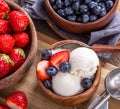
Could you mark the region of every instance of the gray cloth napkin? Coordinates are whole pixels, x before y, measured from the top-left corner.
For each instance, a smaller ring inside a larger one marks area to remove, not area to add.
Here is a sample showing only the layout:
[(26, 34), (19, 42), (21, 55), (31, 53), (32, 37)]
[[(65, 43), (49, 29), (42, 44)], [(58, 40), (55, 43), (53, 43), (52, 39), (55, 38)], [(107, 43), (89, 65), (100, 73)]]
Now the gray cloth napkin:
[[(104, 28), (100, 30), (91, 32), (92, 33), (86, 34), (73, 34), (66, 32), (62, 30), (53, 23), (48, 16), (44, 6), (44, 0), (21, 0), (21, 6), (22, 6), (24, 10), (26, 10), (31, 17), (35, 19), (44, 20), (51, 22), (56, 29), (62, 34), (65, 36), (69, 37), (71, 39), (79, 40), (84, 42), (89, 45), (91, 45), (95, 43), (97, 44), (101, 44), (114, 45), (117, 43), (120, 38), (120, 13), (118, 11), (116, 12), (114, 17), (110, 23)], [(111, 53), (100, 53), (97, 55), (105, 59), (109, 59), (111, 55)]]

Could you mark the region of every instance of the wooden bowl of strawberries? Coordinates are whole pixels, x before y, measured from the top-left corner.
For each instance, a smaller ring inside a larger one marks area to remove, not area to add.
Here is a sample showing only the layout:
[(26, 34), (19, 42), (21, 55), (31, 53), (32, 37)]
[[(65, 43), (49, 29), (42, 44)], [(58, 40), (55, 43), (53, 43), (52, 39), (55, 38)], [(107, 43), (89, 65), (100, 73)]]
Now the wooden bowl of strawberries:
[(33, 61), (36, 54), (37, 48), (37, 37), (35, 28), (33, 23), (31, 19), (27, 13), (19, 6), (13, 2), (9, 0), (0, 0), (0, 89), (2, 89), (12, 85), (16, 83), (20, 80), (30, 67)]

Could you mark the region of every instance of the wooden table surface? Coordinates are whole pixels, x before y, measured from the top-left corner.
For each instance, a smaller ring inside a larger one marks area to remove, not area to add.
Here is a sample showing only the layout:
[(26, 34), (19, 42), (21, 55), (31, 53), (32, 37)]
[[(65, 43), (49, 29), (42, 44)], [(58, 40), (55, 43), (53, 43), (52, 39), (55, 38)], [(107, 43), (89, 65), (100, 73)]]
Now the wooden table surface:
[[(37, 56), (36, 56), (33, 64), (29, 70), (28, 71), (24, 78), (15, 85), (11, 87), (1, 90), (0, 91), (0, 102), (4, 102), (6, 97), (11, 93), (17, 90), (24, 90), (22, 91), (26, 92), (29, 102), (28, 107), (27, 109), (73, 109), (70, 107), (64, 107), (56, 104), (49, 100), (41, 94), (37, 81), (35, 73), (35, 70), (36, 64), (40, 56), (41, 50), (46, 48), (51, 44), (55, 42), (63, 39), (54, 32), (48, 25), (45, 21), (35, 20), (33, 20), (36, 27), (37, 32), (38, 36), (38, 49)], [(98, 89), (93, 98), (89, 101), (81, 105), (77, 105), (78, 109), (86, 109), (87, 105), (90, 104), (91, 100), (93, 100), (95, 96), (99, 94), (105, 90), (104, 87), (104, 80), (108, 72), (109, 73), (113, 68), (114, 70), (115, 66), (120, 67), (120, 54), (113, 54), (109, 60), (104, 63), (103, 64), (102, 75), (101, 82)], [(110, 109), (120, 109), (120, 102), (116, 100), (110, 99), (110, 106), (109, 104)], [(120, 2), (118, 8), (120, 9)], [(16, 0), (15, 1), (18, 3)]]

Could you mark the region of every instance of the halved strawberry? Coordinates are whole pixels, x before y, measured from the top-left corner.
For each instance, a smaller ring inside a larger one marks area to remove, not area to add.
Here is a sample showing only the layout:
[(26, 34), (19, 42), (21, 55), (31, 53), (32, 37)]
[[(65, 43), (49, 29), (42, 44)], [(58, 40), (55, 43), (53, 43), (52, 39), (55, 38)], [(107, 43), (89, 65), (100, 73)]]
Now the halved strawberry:
[(55, 68), (59, 68), (59, 66), (62, 62), (69, 61), (70, 54), (69, 50), (63, 50), (61, 51), (56, 53), (52, 55), (50, 59), (50, 63), (51, 65), (57, 67)]
[(0, 103), (0, 109), (11, 109), (5, 105), (4, 105)]
[(27, 105), (27, 99), (25, 93), (21, 91), (18, 91), (14, 92), (7, 97), (6, 102), (7, 106), (11, 108), (12, 109), (26, 109)]
[(36, 71), (38, 76), (41, 81), (46, 81), (44, 80), (51, 78), (47, 75), (46, 70), (49, 66), (50, 65), (49, 61), (45, 60), (43, 60), (41, 61), (37, 64), (37, 71)]

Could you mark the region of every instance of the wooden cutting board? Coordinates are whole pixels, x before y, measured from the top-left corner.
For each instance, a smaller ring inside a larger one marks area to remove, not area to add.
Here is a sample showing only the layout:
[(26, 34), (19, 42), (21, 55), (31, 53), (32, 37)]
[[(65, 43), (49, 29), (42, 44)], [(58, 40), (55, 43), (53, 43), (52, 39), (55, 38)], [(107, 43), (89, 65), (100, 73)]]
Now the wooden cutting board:
[[(56, 104), (49, 100), (41, 94), (41, 91), (38, 85), (37, 79), (36, 76), (36, 64), (39, 59), (41, 52), (41, 50), (46, 48), (51, 44), (57, 41), (39, 32), (38, 35), (38, 51), (33, 64), (26, 74), (23, 79), (16, 84), (11, 87), (4, 89), (0, 90), (0, 102), (4, 103), (5, 102), (5, 98), (11, 93), (18, 90), (24, 91), (26, 93), (28, 100), (28, 108), (26, 109), (72, 109), (72, 107), (64, 107)], [(81, 105), (79, 103), (78, 107), (77, 105), (78, 109), (87, 109), (87, 107), (94, 98), (96, 95), (100, 94), (105, 90), (104, 85), (104, 81), (106, 76), (112, 69), (116, 68), (116, 67), (108, 63), (106, 63), (102, 62), (102, 72), (101, 81), (97, 91), (90, 101), (87, 102)], [(110, 102), (110, 109), (120, 109), (120, 105), (118, 101), (111, 99)]]

